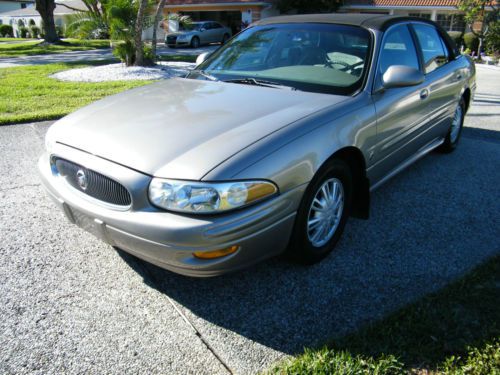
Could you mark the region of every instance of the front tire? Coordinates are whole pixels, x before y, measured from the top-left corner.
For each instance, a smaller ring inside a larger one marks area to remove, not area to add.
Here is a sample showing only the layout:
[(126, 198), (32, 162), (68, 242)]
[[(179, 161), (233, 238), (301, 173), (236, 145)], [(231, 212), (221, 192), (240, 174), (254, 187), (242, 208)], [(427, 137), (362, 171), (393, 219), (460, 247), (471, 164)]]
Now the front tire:
[(289, 254), (297, 261), (303, 264), (313, 264), (320, 261), (330, 253), (340, 239), (350, 213), (352, 192), (352, 174), (348, 165), (341, 160), (334, 159), (326, 163), (316, 175), (308, 187), (300, 204), (289, 248)]
[(200, 39), (196, 36), (192, 38), (191, 43), (190, 43), (192, 48), (198, 48), (200, 45)]
[(465, 102), (463, 96), (459, 102), (456, 108), (452, 121), (450, 128), (447, 134), (444, 143), (437, 150), (444, 153), (449, 153), (455, 150), (458, 144), (461, 134), (463, 128), (463, 124), (465, 115)]

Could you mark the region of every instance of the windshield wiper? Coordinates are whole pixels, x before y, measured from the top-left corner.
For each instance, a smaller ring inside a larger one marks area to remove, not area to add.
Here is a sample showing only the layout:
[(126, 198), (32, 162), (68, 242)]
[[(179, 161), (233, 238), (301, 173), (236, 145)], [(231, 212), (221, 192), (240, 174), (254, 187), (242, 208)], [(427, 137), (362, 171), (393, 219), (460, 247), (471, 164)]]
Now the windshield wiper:
[(252, 85), (266, 87), (281, 89), (283, 89), (298, 90), (294, 87), (280, 84), (275, 82), (264, 80), (257, 79), (253, 78), (240, 78), (238, 79), (233, 79), (225, 80), (222, 82), (232, 83), (236, 83)]
[(198, 74), (199, 74), (205, 78), (206, 78), (211, 81), (218, 81), (220, 80), (216, 77), (208, 73), (203, 70), (197, 70)]

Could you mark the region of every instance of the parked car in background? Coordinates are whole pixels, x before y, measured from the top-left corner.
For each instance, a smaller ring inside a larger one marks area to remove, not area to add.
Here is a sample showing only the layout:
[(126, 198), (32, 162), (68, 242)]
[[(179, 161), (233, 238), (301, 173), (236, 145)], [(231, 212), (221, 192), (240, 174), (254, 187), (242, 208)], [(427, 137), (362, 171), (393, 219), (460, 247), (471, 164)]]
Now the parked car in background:
[(432, 150), (452, 152), (459, 142), (464, 119), (475, 92), (475, 68), (471, 59), (458, 53), (448, 35), (435, 23), (422, 19), (363, 14), (323, 14), (290, 16), (264, 19), (243, 31), (212, 54), (200, 57), (200, 64), (185, 78), (174, 78), (105, 98), (60, 120), (49, 129), (46, 138), (46, 151), (38, 161), (41, 178), (50, 195), (72, 221), (112, 245), (169, 270), (192, 276), (212, 276), (236, 270), (285, 251), (304, 264), (314, 263), (328, 255), (339, 240), (349, 216), (368, 218), (370, 193), (396, 174)]
[(181, 30), (177, 32), (167, 34), (165, 38), (165, 44), (170, 47), (190, 46), (193, 48), (197, 48), (201, 45), (212, 43), (220, 43), (224, 44), (232, 35), (231, 29), (220, 24), (220, 23), (212, 21), (206, 21), (202, 22), (194, 22), (188, 25), (183, 25)]

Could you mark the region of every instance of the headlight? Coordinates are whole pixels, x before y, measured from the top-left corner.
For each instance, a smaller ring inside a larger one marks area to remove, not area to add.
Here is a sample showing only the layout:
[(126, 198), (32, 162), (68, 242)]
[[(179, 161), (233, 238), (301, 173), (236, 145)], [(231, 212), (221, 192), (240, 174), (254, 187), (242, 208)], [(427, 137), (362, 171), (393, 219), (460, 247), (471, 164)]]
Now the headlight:
[(213, 213), (222, 212), (244, 206), (258, 201), (277, 193), (278, 189), (273, 183), (265, 181), (241, 181), (217, 183), (211, 183), (193, 182), (153, 178), (149, 187), (149, 197), (152, 203), (157, 206), (168, 210), (189, 213)]

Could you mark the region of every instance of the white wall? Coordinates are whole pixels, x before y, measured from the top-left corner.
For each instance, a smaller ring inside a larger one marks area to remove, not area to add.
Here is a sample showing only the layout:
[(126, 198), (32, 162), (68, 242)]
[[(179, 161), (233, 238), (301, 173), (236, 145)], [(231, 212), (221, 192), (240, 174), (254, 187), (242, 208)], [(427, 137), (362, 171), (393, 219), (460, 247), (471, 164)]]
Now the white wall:
[[(153, 34), (153, 26), (150, 27), (143, 31), (142, 38), (144, 40), (152, 40)], [(163, 41), (165, 37), (165, 31), (160, 27), (158, 27), (157, 32), (157, 41)]]
[(20, 17), (2, 16), (0, 14), (0, 20), (1, 18), (3, 24), (11, 25), (13, 28), (15, 38), (16, 37), (20, 37), (18, 25), (18, 21), (21, 20), (24, 22), (25, 27), (29, 27), (29, 21), (32, 19), (39, 28), (41, 28), (41, 17), (39, 16)]

